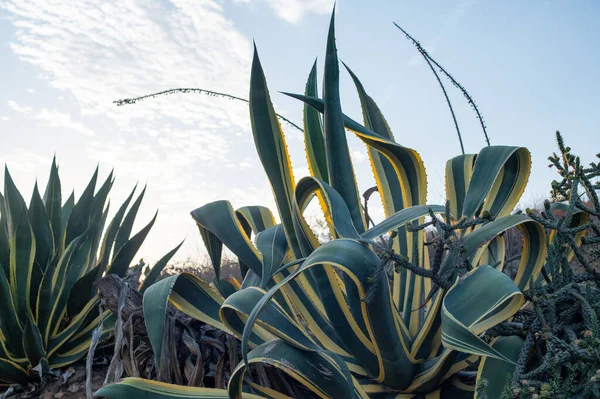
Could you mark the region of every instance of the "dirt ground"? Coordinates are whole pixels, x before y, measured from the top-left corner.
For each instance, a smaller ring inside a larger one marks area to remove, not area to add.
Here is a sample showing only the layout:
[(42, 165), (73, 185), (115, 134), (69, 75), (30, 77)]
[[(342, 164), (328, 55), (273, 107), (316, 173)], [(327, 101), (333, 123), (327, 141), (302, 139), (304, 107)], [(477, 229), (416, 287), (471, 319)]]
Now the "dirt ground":
[[(18, 393), (7, 398), (12, 399), (30, 398), (53, 399), (81, 399), (86, 397), (85, 387), (86, 383), (85, 363), (81, 362), (68, 369), (66, 375), (70, 375), (65, 382), (62, 377), (54, 377), (46, 382), (44, 387), (36, 392), (28, 393)], [(95, 392), (103, 385), (106, 369), (94, 369), (92, 375), (92, 391)]]

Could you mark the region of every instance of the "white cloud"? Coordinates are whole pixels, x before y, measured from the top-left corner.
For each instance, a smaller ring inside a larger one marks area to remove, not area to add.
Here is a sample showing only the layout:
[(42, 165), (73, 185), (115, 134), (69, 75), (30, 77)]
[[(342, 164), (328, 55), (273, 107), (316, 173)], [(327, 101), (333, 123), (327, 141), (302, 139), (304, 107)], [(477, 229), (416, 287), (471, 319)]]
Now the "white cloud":
[(27, 114), (31, 113), (33, 111), (32, 107), (27, 106), (23, 106), (19, 104), (15, 101), (14, 100), (10, 100), (6, 103), (10, 108), (16, 112), (20, 113)]
[[(455, 27), (466, 14), (469, 9), (477, 4), (478, 0), (464, 0), (455, 5), (445, 19), (438, 33), (433, 36), (426, 44), (422, 44), (423, 48), (430, 54), (433, 55), (437, 44), (442, 38), (447, 36), (451, 30)], [(419, 66), (423, 64), (424, 60), (422, 54), (417, 54), (410, 57), (408, 61), (408, 66)]]
[(9, 117), (7, 116), (0, 116), (0, 120), (3, 121), (9, 121)]
[[(187, 247), (195, 250), (198, 236), (187, 212), (208, 201), (223, 198), (230, 194), (219, 179), (223, 170), (222, 165), (232, 152), (245, 154), (239, 160), (248, 168), (257, 165), (256, 158), (245, 158), (249, 147), (235, 136), (250, 130), (247, 104), (195, 94), (179, 94), (147, 100), (134, 105), (118, 107), (112, 101), (178, 87), (199, 87), (247, 98), (252, 45), (223, 14), (221, 3), (215, 0), (97, 0), (50, 3), (45, 0), (6, 0), (0, 6), (16, 29), (10, 47), (19, 60), (38, 67), (31, 78), (45, 82), (52, 92), (50, 96), (42, 95), (49, 89), (41, 85), (34, 88), (38, 96), (35, 108), (10, 100), (9, 108), (55, 127), (70, 128), (82, 133), (81, 138), (67, 143), (56, 140), (58, 148), (39, 148), (43, 152), (57, 151), (65, 167), (74, 168), (72, 159), (88, 161), (75, 167), (87, 170), (99, 161), (103, 170), (114, 166), (118, 181), (113, 190), (116, 204), (135, 181), (148, 182), (149, 189), (145, 202), (148, 210), (161, 209), (155, 230), (159, 230), (142, 250), (148, 257), (158, 257), (182, 238), (189, 229)], [(263, 182), (258, 180), (237, 185), (242, 190), (248, 185)], [(238, 200), (245, 197), (236, 193)], [(208, 184), (217, 179), (217, 185)]]
[(334, 1), (330, 0), (269, 0), (269, 3), (279, 17), (291, 23), (296, 23), (300, 21), (305, 14), (310, 12), (322, 15), (331, 13)]
[[(42, 108), (40, 112), (34, 112), (34, 107), (22, 105), (13, 100), (9, 100), (7, 104), (11, 109), (18, 113), (24, 114), (37, 120), (43, 122), (45, 126), (56, 128), (65, 128), (77, 131), (87, 136), (93, 136), (95, 135), (94, 131), (84, 124), (80, 122), (73, 121), (70, 114), (53, 109)], [(9, 121), (8, 117), (0, 117), (0, 120)]]
[(95, 136), (95, 132), (87, 126), (80, 122), (76, 122), (72, 120), (70, 114), (58, 111), (59, 110), (53, 109), (51, 110), (44, 107), (40, 112), (35, 115), (35, 118), (43, 122), (48, 126), (56, 128), (65, 128), (74, 130), (87, 136)]
[[(266, 0), (266, 2), (270, 8), (272, 8), (276, 15), (287, 22), (294, 24), (298, 23), (306, 13), (313, 13), (321, 15), (330, 13), (333, 8), (334, 0)], [(235, 3), (247, 4), (251, 4), (251, 0), (234, 0)]]
[(367, 150), (364, 146), (361, 148), (352, 148), (350, 149), (351, 159), (356, 163), (360, 163), (364, 162), (368, 159)]

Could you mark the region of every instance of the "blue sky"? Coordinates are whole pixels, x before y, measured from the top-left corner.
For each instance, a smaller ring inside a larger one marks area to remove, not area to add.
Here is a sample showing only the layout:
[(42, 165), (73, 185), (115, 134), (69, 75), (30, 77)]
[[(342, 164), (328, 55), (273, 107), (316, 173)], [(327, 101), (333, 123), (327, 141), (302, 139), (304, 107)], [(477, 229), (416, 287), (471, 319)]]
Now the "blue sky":
[[(0, 2), (0, 162), (5, 163), (28, 199), (36, 177), (44, 184), (54, 152), (59, 160), (65, 198), (70, 187), (80, 194), (98, 162), (103, 177), (114, 167), (117, 178), (111, 195), (114, 209), (136, 182), (149, 184), (146, 199), (138, 218), (138, 229), (159, 209), (159, 218), (139, 256), (155, 259), (186, 236), (187, 240), (178, 257), (203, 255), (202, 245), (188, 211), (216, 199), (230, 199), (234, 206), (261, 204), (274, 207), (270, 190), (254, 149), (246, 105), (233, 101), (190, 94), (170, 96), (118, 108), (111, 101), (175, 87), (200, 87), (247, 97), (253, 38), (256, 42), (277, 111), (301, 123), (301, 105), (276, 91), (302, 92), (311, 65), (318, 55), (320, 75), (332, 1), (326, 0), (93, 0), (52, 4), (43, 0)], [(398, 142), (420, 151), (428, 170), (430, 203), (444, 201), (444, 162), (460, 152), (450, 115), (435, 79), (415, 50), (391, 22), (397, 22), (417, 38), (469, 91), (481, 108), (493, 144), (528, 146), (533, 158), (532, 176), (522, 201), (527, 206), (543, 199), (555, 174), (547, 168), (546, 158), (555, 148), (553, 132), (559, 128), (576, 152), (589, 161), (600, 148), (600, 55), (600, 5), (593, 1), (566, 2), (562, 1), (430, 1), (426, 2), (341, 0), (337, 2), (337, 42), (340, 58), (352, 68), (385, 114)], [(468, 153), (478, 151), (485, 143), (474, 114), (458, 92), (450, 90)], [(361, 190), (374, 184), (364, 146), (352, 136), (349, 140)], [(297, 179), (307, 174), (301, 133), (284, 126)], [(343, 74), (341, 90), (344, 111), (360, 121), (361, 115), (355, 90), (348, 76)]]

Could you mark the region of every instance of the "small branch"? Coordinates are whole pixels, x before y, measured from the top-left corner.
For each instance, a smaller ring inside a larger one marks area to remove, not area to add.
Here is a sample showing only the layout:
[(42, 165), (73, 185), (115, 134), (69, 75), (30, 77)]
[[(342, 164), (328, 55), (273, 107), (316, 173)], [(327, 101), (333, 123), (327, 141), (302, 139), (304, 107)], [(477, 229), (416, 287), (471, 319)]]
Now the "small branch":
[(490, 146), (490, 143), (485, 124), (482, 116), (475, 102), (465, 89), (459, 82), (454, 79), (452, 75), (445, 70), (437, 61), (435, 61), (421, 45), (421, 44), (396, 23), (393, 24), (405, 34), (405, 35), (425, 58), (432, 69), (438, 78), (439, 82), (439, 77), (431, 65), (432, 62), (448, 79), (450, 79), (454, 86), (460, 90), (476, 113), (478, 119), (480, 123), (487, 145)]
[[(135, 104), (137, 102), (150, 98), (155, 98), (162, 95), (168, 95), (176, 93), (198, 93), (210, 96), (214, 96), (250, 103), (247, 99), (223, 93), (197, 88), (176, 88), (137, 97), (131, 98), (120, 99), (112, 102), (119, 106)], [(301, 132), (304, 130), (287, 118), (281, 115), (276, 113), (277, 117), (284, 121)]]

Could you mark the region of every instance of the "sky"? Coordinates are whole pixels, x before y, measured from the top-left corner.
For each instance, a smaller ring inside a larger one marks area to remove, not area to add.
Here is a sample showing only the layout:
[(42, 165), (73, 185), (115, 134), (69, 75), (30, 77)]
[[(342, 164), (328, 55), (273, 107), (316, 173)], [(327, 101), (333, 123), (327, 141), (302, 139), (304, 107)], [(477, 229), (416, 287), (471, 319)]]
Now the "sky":
[[(332, 0), (88, 0), (82, 1), (0, 0), (0, 163), (6, 164), (27, 202), (37, 178), (43, 190), (54, 154), (59, 162), (64, 198), (73, 190), (78, 197), (98, 164), (102, 179), (114, 168), (116, 180), (111, 193), (111, 210), (115, 211), (136, 183), (149, 187), (134, 227), (138, 231), (159, 210), (158, 218), (138, 256), (154, 261), (185, 238), (176, 259), (205, 256), (201, 240), (189, 211), (217, 199), (229, 199), (234, 206), (266, 205), (276, 212), (272, 194), (253, 144), (247, 104), (226, 99), (192, 94), (170, 95), (118, 108), (112, 101), (178, 87), (197, 87), (248, 98), (253, 39), (257, 46), (276, 111), (301, 125), (302, 105), (278, 91), (302, 92), (315, 57), (321, 77)], [(536, 205), (547, 195), (555, 172), (548, 169), (547, 156), (556, 150), (553, 133), (560, 129), (570, 147), (588, 163), (600, 149), (600, 23), (600, 3), (593, 1), (430, 1), (426, 2), (338, 0), (336, 8), (336, 28), (339, 57), (350, 66), (379, 105), (400, 144), (416, 149), (424, 160), (428, 176), (428, 202), (441, 203), (444, 199), (444, 167), (446, 160), (461, 153), (452, 119), (435, 77), (393, 22), (405, 27), (471, 93), (484, 117), (492, 144), (526, 146), (532, 154), (532, 173), (521, 206)], [(463, 97), (447, 83), (468, 153), (478, 152), (485, 144), (477, 119)], [(365, 147), (355, 137), (348, 138), (361, 192), (374, 184)], [(283, 124), (297, 180), (308, 174), (301, 133)], [(361, 121), (359, 101), (349, 76), (342, 70), (341, 92), (343, 112)], [(376, 222), (382, 218), (382, 211), (371, 204)]]

